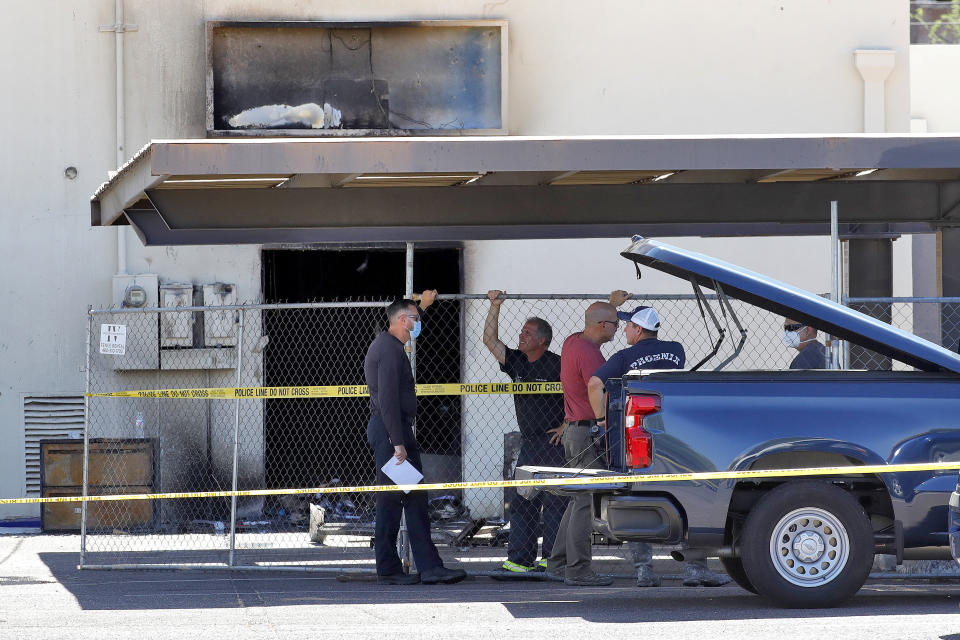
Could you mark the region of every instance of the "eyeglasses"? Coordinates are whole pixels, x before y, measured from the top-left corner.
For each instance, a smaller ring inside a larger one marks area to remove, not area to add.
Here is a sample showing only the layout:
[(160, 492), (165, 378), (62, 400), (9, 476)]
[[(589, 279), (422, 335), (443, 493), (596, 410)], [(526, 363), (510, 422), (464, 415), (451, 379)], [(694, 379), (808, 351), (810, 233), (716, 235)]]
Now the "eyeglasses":
[(784, 324), (784, 331), (791, 332), (798, 331), (806, 326), (806, 325), (798, 323), (793, 324)]
[(614, 321), (606, 320), (602, 320), (598, 322), (601, 324), (605, 324), (608, 323), (613, 325), (615, 327), (619, 325), (619, 320)]

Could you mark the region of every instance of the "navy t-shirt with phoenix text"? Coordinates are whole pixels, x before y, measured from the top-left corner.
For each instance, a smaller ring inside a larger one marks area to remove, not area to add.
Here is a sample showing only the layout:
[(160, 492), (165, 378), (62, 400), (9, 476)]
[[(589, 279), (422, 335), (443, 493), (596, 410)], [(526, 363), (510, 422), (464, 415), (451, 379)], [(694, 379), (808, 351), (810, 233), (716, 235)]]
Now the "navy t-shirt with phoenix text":
[(634, 345), (617, 352), (593, 374), (605, 383), (608, 379), (621, 377), (630, 370), (653, 369), (682, 369), (685, 364), (685, 354), (683, 346), (679, 342), (669, 341), (663, 341), (653, 338), (649, 338), (639, 341)]

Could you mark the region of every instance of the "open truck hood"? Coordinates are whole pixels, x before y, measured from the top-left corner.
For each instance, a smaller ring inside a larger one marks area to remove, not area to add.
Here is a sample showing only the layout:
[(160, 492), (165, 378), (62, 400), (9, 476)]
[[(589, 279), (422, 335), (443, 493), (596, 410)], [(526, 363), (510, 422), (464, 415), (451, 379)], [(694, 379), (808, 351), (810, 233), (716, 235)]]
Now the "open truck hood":
[(638, 236), (634, 236), (632, 244), (620, 254), (640, 265), (656, 269), (689, 281), (694, 280), (703, 287), (714, 289), (717, 282), (728, 296), (777, 314), (785, 316), (925, 371), (947, 371), (960, 374), (960, 355), (881, 321), (809, 292), (726, 262), (701, 254)]

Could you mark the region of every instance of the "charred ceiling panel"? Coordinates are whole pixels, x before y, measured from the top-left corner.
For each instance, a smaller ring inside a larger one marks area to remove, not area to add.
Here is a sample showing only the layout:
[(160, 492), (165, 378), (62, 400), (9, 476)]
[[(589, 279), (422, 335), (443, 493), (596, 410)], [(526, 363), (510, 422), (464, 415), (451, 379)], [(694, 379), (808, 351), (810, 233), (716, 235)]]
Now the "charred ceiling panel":
[(284, 22), (248, 23), (212, 22), (207, 26), (208, 78), (207, 130), (210, 135), (277, 135), (278, 130), (290, 135), (364, 135), (410, 133), (505, 132), (505, 69), (506, 23), (502, 21), (434, 21), (409, 23), (352, 23)]

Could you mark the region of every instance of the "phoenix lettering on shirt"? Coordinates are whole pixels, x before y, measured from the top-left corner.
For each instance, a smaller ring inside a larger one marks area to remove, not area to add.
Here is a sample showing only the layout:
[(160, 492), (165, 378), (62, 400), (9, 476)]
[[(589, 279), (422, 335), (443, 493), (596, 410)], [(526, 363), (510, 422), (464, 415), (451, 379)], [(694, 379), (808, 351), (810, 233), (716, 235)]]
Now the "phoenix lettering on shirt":
[(677, 368), (681, 368), (682, 364), (679, 357), (675, 354), (666, 352), (655, 354), (650, 354), (633, 361), (630, 365), (630, 369), (643, 369), (644, 365), (656, 362), (668, 361), (674, 364)]

